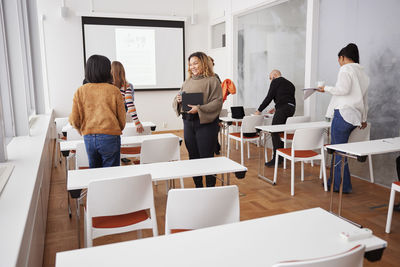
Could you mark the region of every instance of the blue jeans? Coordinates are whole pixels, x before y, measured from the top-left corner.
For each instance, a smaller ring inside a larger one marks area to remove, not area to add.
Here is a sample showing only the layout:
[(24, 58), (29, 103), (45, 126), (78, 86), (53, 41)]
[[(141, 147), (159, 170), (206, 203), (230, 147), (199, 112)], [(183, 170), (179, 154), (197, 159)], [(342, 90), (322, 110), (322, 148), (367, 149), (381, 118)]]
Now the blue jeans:
[[(338, 144), (347, 143), (350, 135), (352, 131), (357, 127), (345, 121), (338, 110), (335, 109), (331, 127), (331, 144)], [(341, 162), (342, 156), (335, 156), (335, 164), (334, 175), (335, 179), (334, 184), (334, 190), (337, 191), (340, 189), (341, 173)], [(352, 192), (352, 187), (350, 177), (350, 173), (348, 165), (347, 158), (345, 161), (343, 179), (343, 192), (348, 193)], [(331, 173), (330, 177), (328, 181), (328, 185), (331, 185), (332, 171), (331, 167)], [(333, 164), (333, 157), (332, 162)]]
[(84, 136), (84, 140), (86, 149), (88, 155), (89, 163), (89, 168), (96, 168), (116, 166), (120, 166), (120, 155), (121, 139), (119, 135), (93, 134), (89, 134)]

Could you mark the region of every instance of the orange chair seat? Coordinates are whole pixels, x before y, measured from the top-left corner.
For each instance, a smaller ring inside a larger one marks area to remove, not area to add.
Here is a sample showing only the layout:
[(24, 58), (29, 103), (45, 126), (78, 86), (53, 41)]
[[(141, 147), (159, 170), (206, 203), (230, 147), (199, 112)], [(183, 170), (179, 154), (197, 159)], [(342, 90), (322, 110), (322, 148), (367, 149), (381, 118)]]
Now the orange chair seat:
[[(230, 133), (230, 135), (240, 138), (241, 136), (240, 137), (240, 132), (233, 132), (235, 133)], [(252, 139), (260, 137), (258, 135), (258, 134), (252, 137), (247, 137), (243, 136), (244, 139)]]
[(114, 228), (127, 226), (135, 224), (143, 221), (149, 218), (148, 214), (145, 210), (141, 210), (139, 211), (121, 215), (93, 217), (92, 220), (92, 226), (95, 228)]
[(191, 229), (171, 229), (171, 234), (179, 233), (182, 232), (191, 231)]
[(122, 154), (132, 154), (130, 155), (140, 154), (141, 150), (141, 147), (121, 147), (120, 152)]
[(239, 121), (239, 122), (234, 121), (233, 123), (232, 121), (232, 125), (237, 126), (241, 126), (242, 124), (243, 123)]
[(398, 182), (392, 182), (395, 184), (399, 186), (400, 186), (400, 181), (396, 181)]
[[(295, 150), (295, 157), (298, 158), (304, 158), (313, 157), (319, 155), (319, 154), (314, 151), (310, 150)], [(291, 154), (292, 148), (282, 148), (277, 150), (289, 156), (291, 156)]]
[[(294, 134), (290, 133), (289, 132), (286, 136), (286, 139), (289, 140), (293, 140)], [(279, 133), (279, 135), (283, 140), (284, 136), (284, 133)]]
[(91, 168), (87, 166), (83, 166), (78, 168), (80, 169), (79, 170), (87, 169)]

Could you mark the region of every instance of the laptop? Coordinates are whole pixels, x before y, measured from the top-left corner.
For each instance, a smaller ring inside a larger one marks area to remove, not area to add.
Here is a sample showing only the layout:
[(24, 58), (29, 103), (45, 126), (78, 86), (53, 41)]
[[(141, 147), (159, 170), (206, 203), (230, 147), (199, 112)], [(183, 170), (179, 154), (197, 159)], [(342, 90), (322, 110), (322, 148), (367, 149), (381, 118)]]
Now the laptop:
[(237, 119), (244, 119), (242, 118), (246, 115), (245, 114), (243, 106), (235, 106), (231, 107), (231, 110), (232, 118)]
[(187, 105), (202, 105), (203, 103), (203, 93), (187, 93), (183, 92), (182, 95), (182, 108), (184, 112), (190, 111), (191, 109), (192, 108)]

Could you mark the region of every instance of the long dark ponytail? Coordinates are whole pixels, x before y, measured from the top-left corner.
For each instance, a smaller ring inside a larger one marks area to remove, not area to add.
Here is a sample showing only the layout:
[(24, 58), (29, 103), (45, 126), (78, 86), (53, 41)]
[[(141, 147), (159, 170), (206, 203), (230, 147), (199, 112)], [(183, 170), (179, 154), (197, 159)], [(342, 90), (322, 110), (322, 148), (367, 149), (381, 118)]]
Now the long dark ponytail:
[(353, 43), (349, 43), (346, 47), (342, 48), (338, 54), (338, 57), (342, 56), (346, 57), (350, 59), (356, 63), (360, 63), (359, 57), (359, 53), (357, 45)]

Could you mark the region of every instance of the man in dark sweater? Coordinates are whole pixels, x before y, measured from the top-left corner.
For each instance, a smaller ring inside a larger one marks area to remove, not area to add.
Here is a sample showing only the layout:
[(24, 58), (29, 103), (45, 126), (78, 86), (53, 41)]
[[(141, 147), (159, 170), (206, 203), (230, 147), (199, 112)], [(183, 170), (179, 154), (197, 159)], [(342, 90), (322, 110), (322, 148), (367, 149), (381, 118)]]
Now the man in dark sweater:
[[(278, 70), (274, 70), (270, 73), (269, 77), (271, 81), (270, 87), (268, 93), (266, 97), (258, 109), (254, 114), (258, 115), (270, 104), (272, 100), (275, 102), (275, 112), (272, 123), (272, 125), (281, 124), (285, 124), (288, 117), (294, 116), (296, 103), (295, 100), (295, 88), (293, 84), (289, 81), (281, 76), (281, 72)], [(275, 161), (276, 149), (283, 148), (283, 143), (281, 140), (279, 133), (272, 133), (273, 151), (273, 157), (271, 161), (264, 164), (269, 167), (274, 167)], [(281, 164), (283, 160), (281, 157), (279, 160), (279, 164)], [(268, 112), (273, 113), (274, 109), (273, 109)]]

